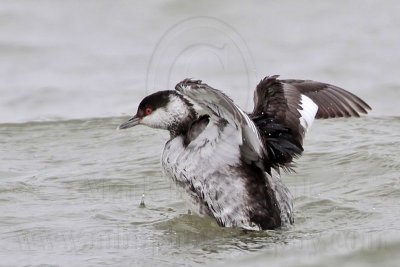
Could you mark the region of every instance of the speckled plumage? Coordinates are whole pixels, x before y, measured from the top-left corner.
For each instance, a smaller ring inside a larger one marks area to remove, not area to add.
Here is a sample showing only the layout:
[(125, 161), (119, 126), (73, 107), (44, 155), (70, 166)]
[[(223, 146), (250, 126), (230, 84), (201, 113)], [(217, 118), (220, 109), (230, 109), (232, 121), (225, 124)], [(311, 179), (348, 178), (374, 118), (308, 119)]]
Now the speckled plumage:
[(293, 80), (278, 80), (276, 75), (264, 78), (256, 88), (254, 100), (254, 109), (251, 114), (247, 114), (234, 104), (232, 100), (220, 91), (215, 89), (200, 81), (187, 79), (177, 84), (176, 91), (161, 91), (147, 97), (140, 104), (136, 115), (130, 120), (119, 127), (123, 129), (141, 124), (170, 131), (171, 137), (165, 146), (162, 156), (162, 165), (165, 173), (182, 188), (186, 191), (199, 214), (212, 216), (221, 226), (241, 228), (251, 230), (273, 229), (293, 222), (293, 207), (291, 194), (280, 178), (279, 168), (291, 168), (291, 161), (303, 152), (302, 144), (305, 133), (310, 127), (315, 117), (337, 117), (365, 113), (369, 106), (356, 96), (338, 87), (311, 81)]

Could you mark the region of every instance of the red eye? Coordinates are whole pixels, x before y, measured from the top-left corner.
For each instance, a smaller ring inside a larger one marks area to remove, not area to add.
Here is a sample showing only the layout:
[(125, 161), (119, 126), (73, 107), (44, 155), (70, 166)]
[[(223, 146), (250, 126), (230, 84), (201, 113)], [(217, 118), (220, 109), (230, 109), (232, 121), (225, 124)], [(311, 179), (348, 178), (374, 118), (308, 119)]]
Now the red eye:
[(152, 108), (148, 107), (145, 109), (145, 114), (146, 116), (151, 114), (152, 112)]

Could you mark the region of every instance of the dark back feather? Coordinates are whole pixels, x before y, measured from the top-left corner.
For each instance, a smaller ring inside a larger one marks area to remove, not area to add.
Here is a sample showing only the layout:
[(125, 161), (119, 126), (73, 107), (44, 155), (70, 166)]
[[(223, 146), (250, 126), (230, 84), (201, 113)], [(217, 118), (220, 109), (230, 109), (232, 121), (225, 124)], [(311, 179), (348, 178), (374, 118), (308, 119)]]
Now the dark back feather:
[(302, 144), (307, 128), (301, 121), (302, 116), (301, 112), (308, 112), (303, 109), (309, 108), (302, 101), (307, 97), (313, 101), (308, 103), (313, 109), (314, 102), (318, 107), (315, 118), (324, 118), (349, 117), (353, 116), (358, 117), (360, 113), (365, 114), (371, 109), (363, 100), (351, 93), (343, 89), (333, 85), (313, 81), (299, 80), (279, 80), (277, 75), (273, 75), (262, 79), (256, 88), (254, 95), (254, 107), (253, 112), (249, 115), (256, 125), (260, 133), (262, 140), (267, 152), (266, 163), (273, 167), (282, 167), (287, 169), (291, 169), (293, 159), (300, 155), (303, 150)]

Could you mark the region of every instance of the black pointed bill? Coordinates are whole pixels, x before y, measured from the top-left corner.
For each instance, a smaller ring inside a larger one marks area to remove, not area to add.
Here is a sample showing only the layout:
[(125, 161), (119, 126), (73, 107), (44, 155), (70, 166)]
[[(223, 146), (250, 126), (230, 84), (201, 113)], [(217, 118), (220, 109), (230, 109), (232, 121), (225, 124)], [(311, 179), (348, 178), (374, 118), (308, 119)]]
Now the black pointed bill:
[(141, 118), (140, 118), (135, 115), (135, 116), (130, 119), (124, 123), (119, 126), (118, 129), (125, 129), (133, 127), (140, 124)]

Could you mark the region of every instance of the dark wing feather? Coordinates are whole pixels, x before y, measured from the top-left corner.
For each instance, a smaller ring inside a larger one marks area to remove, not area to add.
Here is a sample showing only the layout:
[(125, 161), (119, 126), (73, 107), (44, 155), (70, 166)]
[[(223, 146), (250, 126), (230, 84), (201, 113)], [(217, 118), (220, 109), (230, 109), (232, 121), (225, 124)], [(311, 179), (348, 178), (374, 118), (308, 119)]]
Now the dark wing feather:
[(278, 80), (278, 75), (263, 78), (257, 86), (254, 95), (254, 110), (250, 115), (259, 130), (271, 167), (279, 167), (290, 168), (293, 159), (301, 154), (303, 150), (302, 144), (306, 131), (311, 125), (314, 118), (358, 117), (360, 113), (366, 114), (367, 110), (371, 109), (363, 100), (339, 87), (332, 85), (318, 82), (301, 80)]
[(301, 93), (312, 99), (319, 107), (316, 117), (317, 119), (322, 118), (352, 117), (350, 116), (358, 117), (362, 114), (367, 114), (371, 107), (361, 99), (355, 95), (339, 87), (329, 84), (307, 80), (301, 80), (287, 79), (280, 82), (292, 85)]
[(303, 150), (302, 145), (303, 134), (304, 130), (299, 122), (300, 114), (298, 110), (300, 107), (298, 101), (301, 97), (299, 92), (293, 88), (285, 90), (285, 85), (276, 79), (278, 76), (265, 77), (257, 86), (254, 95), (254, 109), (250, 116), (253, 120), (258, 128), (263, 141), (270, 167), (283, 167), (290, 168), (290, 163), (296, 156), (301, 154)]

